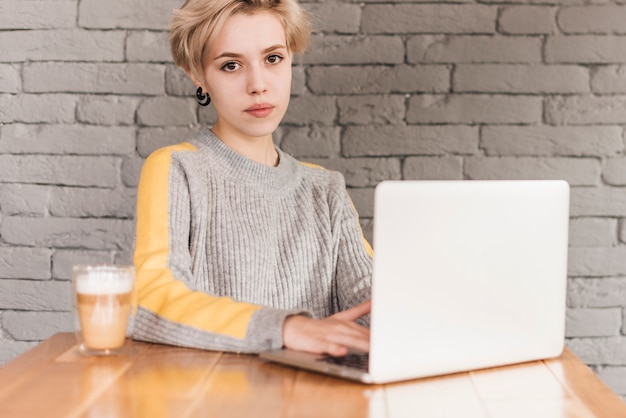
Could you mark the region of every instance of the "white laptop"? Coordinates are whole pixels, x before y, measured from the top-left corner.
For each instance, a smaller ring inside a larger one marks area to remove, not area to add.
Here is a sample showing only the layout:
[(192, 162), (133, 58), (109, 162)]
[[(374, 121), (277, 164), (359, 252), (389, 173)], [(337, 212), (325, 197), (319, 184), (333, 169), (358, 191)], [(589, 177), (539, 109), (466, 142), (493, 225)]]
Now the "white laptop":
[(375, 193), (374, 230), (374, 260), (369, 365), (358, 367), (342, 365), (340, 361), (323, 356), (283, 349), (261, 353), (261, 358), (368, 383), (384, 383), (554, 357), (561, 353), (564, 345), (569, 209), (569, 186), (565, 181), (389, 181), (380, 183)]

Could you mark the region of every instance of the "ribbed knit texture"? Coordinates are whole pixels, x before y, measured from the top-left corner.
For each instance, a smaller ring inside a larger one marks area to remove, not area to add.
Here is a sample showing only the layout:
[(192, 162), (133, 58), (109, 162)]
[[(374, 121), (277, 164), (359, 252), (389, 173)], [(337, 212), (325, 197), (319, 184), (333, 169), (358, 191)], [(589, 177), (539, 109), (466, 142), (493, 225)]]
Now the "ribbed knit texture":
[(370, 298), (372, 262), (365, 248), (357, 214), (346, 192), (343, 177), (339, 173), (303, 165), (279, 149), (279, 166), (271, 167), (257, 163), (236, 153), (206, 129), (190, 140), (197, 151), (172, 152), (168, 189), (169, 201), (169, 249), (168, 265), (176, 279), (182, 280), (191, 289), (264, 306), (252, 316), (244, 340), (209, 333), (159, 318), (158, 314), (140, 308), (135, 333), (138, 339), (205, 348), (251, 352), (282, 346), (282, 325), (287, 315), (304, 312), (321, 319)]

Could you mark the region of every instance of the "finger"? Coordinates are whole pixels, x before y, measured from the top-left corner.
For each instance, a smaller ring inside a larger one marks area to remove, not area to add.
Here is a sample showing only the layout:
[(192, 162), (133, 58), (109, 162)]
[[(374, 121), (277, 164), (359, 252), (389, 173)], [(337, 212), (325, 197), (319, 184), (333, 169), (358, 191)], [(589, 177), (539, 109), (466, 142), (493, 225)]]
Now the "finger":
[(369, 338), (370, 334), (368, 329), (349, 322), (344, 324), (341, 328), (335, 328), (333, 332), (330, 332), (325, 335), (325, 339), (330, 342), (362, 351), (369, 351)]
[(348, 354), (349, 352), (349, 348), (345, 346), (339, 344), (333, 343), (329, 343), (324, 351), (326, 353), (332, 356), (337, 357), (344, 356)]
[(340, 327), (336, 327), (332, 332), (328, 332), (327, 335), (328, 339), (337, 342), (344, 344), (347, 339), (347, 341), (354, 340), (369, 340), (370, 333), (368, 329), (359, 325), (354, 322), (344, 322)]
[(337, 344), (337, 345), (360, 351), (365, 352), (369, 352), (369, 348), (370, 346), (368, 337), (362, 338), (364, 337), (360, 337), (348, 336), (345, 335), (341, 336), (337, 336), (333, 339), (333, 343)]
[(332, 316), (338, 319), (344, 320), (353, 321), (371, 312), (371, 300), (367, 301), (362, 303), (354, 307), (338, 313)]

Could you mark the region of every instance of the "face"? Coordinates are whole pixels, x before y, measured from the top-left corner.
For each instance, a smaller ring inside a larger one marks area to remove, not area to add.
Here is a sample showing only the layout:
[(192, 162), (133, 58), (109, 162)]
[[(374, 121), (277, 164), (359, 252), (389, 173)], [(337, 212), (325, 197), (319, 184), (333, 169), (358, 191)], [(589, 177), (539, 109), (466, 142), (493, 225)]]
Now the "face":
[(218, 116), (213, 131), (222, 139), (237, 138), (241, 139), (270, 138), (285, 114), (290, 99), (292, 57), (286, 47), (285, 31), (278, 18), (270, 12), (262, 11), (250, 15), (239, 13), (228, 18), (213, 45), (207, 52), (204, 59), (204, 79), (199, 83), (209, 94)]

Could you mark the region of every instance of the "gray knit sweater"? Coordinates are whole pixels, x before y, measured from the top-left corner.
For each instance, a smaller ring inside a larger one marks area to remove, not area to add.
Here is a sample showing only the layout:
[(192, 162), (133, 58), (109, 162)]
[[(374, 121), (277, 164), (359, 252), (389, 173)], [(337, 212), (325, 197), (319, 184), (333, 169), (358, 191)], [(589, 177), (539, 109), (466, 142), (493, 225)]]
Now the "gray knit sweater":
[(157, 150), (146, 161), (142, 170), (138, 194), (135, 260), (137, 275), (139, 307), (135, 323), (134, 337), (141, 340), (208, 349), (249, 352), (282, 347), (282, 325), (287, 316), (299, 313), (322, 319), (370, 298), (372, 265), (371, 250), (363, 238), (356, 212), (347, 194), (342, 174), (299, 162), (279, 149), (279, 166), (269, 167), (245, 158), (228, 147), (206, 128), (187, 142)]

